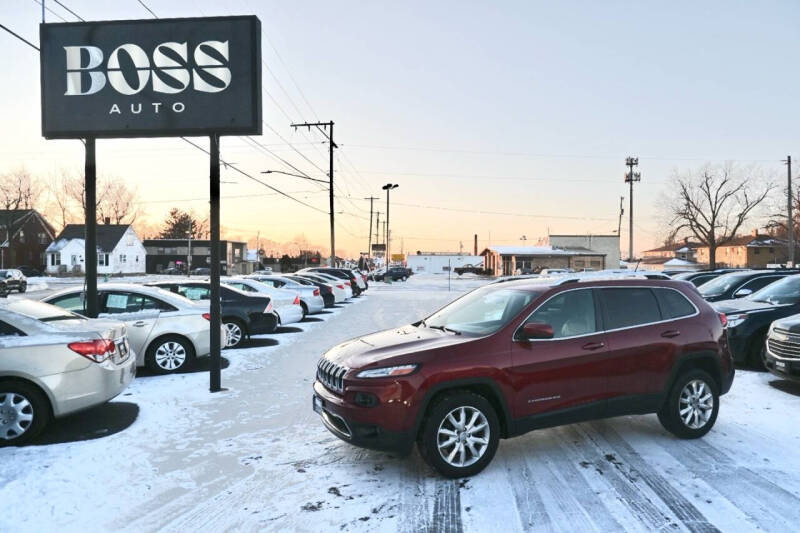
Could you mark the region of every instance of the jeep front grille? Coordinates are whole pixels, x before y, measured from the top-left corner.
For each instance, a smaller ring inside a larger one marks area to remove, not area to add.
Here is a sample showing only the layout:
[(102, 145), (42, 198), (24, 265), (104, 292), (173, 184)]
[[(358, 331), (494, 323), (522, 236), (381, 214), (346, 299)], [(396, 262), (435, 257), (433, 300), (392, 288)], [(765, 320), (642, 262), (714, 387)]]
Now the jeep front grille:
[(317, 379), (329, 389), (342, 395), (344, 391), (344, 385), (343, 378), (348, 369), (346, 367), (338, 365), (330, 361), (323, 357), (319, 362), (317, 368)]

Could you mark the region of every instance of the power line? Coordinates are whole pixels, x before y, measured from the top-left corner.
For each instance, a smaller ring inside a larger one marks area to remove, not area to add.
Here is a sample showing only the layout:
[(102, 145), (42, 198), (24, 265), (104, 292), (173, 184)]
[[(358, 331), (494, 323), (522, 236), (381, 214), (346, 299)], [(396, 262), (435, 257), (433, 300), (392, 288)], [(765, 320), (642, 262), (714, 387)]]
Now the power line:
[(139, 4), (147, 10), (153, 17), (157, 19), (159, 18), (145, 3), (141, 0), (137, 0)]
[(28, 45), (38, 51), (40, 50), (39, 47), (38, 47), (23, 37), (13, 31), (4, 25), (0, 23), (0, 28), (1, 28), (10, 34)]
[(81, 21), (85, 21), (83, 18), (78, 15), (63, 3), (61, 1), (57, 0), (53, 0), (53, 1), (71, 14)]
[(33, 0), (33, 2), (39, 5), (44, 8), (48, 12), (55, 16), (64, 22), (68, 21), (62, 16), (48, 7), (44, 4), (43, 4), (41, 0)]

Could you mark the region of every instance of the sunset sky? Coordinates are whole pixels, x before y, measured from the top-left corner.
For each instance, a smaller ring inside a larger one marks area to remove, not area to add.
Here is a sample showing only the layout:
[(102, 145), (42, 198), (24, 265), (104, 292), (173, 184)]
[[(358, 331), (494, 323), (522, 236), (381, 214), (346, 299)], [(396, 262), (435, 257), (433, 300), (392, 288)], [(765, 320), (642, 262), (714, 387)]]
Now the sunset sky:
[[(322, 180), (328, 167), (327, 148), (320, 133), (294, 132), (288, 124), (308, 120), (336, 121), (337, 252), (350, 257), (367, 248), (369, 203), (362, 198), (377, 195), (376, 210), (385, 211), (384, 183), (399, 183), (391, 198), (392, 251), (447, 251), (470, 250), (475, 232), (480, 246), (518, 243), (523, 234), (531, 242), (550, 233), (611, 233), (617, 229), (620, 196), (626, 196), (626, 214), (622, 227), (623, 249), (627, 249), (627, 189), (623, 181), (625, 156), (639, 156), (642, 179), (635, 192), (635, 249), (653, 248), (665, 234), (658, 209), (671, 173), (727, 160), (762, 166), (765, 173), (784, 179), (783, 157), (798, 151), (797, 97), (800, 78), (798, 62), (800, 10), (795, 2), (681, 2), (664, 4), (629, 2), (426, 2), (144, 0), (161, 17), (256, 14), (262, 22), (264, 133), (257, 141), (304, 172)], [(157, 227), (171, 207), (207, 211), (208, 157), (179, 139), (98, 140), (98, 174), (119, 177), (138, 189), (146, 222)], [(38, 56), (34, 50), (2, 31), (3, 73), (0, 94), (4, 127), (0, 131), (0, 173), (23, 167), (45, 179), (64, 169), (82, 170), (83, 148), (79, 141), (45, 141), (41, 136)], [(311, 245), (328, 248), (328, 216), (276, 195), (261, 185), (223, 167), (222, 225), (226, 236), (289, 243), (303, 236)], [(224, 137), (221, 158), (326, 212), (327, 192), (312, 182), (260, 171), (291, 169), (244, 138)], [(64, 4), (87, 20), (150, 18), (150, 14), (135, 0), (64, 0)], [(6, 0), (0, 4), (0, 21), (37, 45), (41, 8), (35, 0)], [(76, 19), (53, 1), (46, 5), (69, 22)], [(47, 13), (48, 22), (61, 21), (54, 13)]]

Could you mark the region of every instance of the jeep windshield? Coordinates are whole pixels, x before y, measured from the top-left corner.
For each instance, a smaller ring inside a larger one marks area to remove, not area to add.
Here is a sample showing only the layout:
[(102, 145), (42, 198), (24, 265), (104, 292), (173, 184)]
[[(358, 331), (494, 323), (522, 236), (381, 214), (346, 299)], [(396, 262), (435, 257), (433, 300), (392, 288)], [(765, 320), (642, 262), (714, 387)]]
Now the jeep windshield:
[(436, 329), (453, 334), (468, 334), (482, 336), (492, 334), (507, 324), (515, 317), (538, 296), (538, 292), (527, 290), (497, 289), (482, 288), (469, 293), (453, 302), (421, 322), (418, 326)]
[(777, 305), (795, 304), (800, 302), (800, 275), (792, 275), (777, 281), (746, 297), (752, 301)]

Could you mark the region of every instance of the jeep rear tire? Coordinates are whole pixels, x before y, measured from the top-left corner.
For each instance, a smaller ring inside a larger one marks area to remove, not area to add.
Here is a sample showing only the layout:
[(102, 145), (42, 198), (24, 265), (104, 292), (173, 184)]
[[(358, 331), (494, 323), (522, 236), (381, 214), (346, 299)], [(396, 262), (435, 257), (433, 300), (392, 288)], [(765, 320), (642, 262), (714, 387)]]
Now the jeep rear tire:
[(658, 413), (658, 417), (663, 427), (676, 436), (685, 439), (692, 439), (702, 437), (711, 430), (717, 418), (719, 407), (719, 393), (717, 383), (708, 373), (702, 370), (691, 370), (680, 375), (675, 382), (664, 404)]
[(449, 478), (459, 478), (471, 476), (481, 472), (491, 461), (499, 444), (500, 429), (498, 417), (490, 402), (482, 396), (468, 391), (454, 391), (439, 398), (428, 410), (419, 435), (418, 447), (424, 460), (442, 475)]

